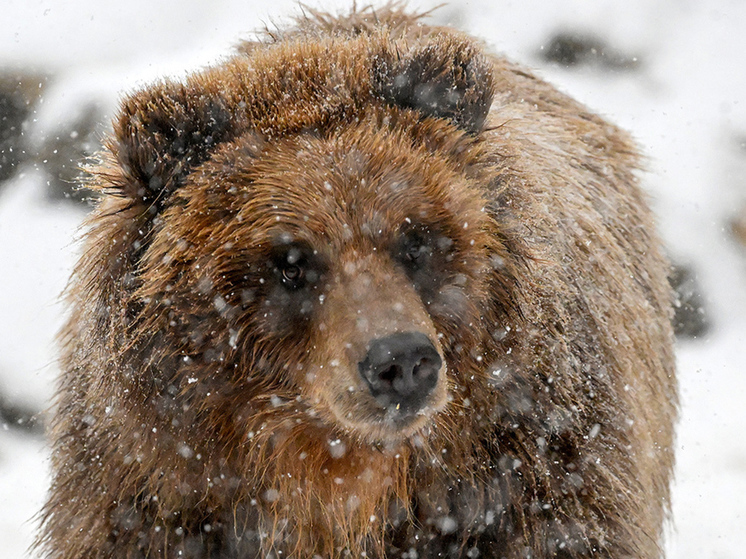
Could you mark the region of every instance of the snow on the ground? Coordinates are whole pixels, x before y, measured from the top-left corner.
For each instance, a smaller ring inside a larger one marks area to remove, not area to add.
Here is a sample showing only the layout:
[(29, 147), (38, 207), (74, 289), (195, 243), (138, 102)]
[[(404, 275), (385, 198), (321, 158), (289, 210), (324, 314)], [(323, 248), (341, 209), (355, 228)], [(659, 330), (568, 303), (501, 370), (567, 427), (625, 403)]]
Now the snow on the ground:
[(12, 430), (5, 430), (0, 426), (0, 554), (7, 559), (18, 559), (27, 557), (27, 550), (33, 541), (36, 534), (36, 516), (43, 504), (45, 486), (48, 475), (46, 456), (47, 452), (43, 441)]
[(701, 344), (689, 344), (680, 346), (678, 358), (682, 401), (682, 415), (678, 432), (678, 465), (674, 496), (675, 531), (670, 539), (670, 558), (700, 558), (735, 559), (744, 557), (746, 546), (746, 447), (743, 428), (746, 396), (746, 378), (741, 367), (746, 337), (746, 320), (742, 319)]
[(42, 177), (32, 169), (5, 186), (6, 191), (0, 193), (0, 261), (2, 268), (0, 295), (0, 306), (2, 313), (0, 320), (0, 392), (13, 401), (34, 409), (45, 409), (52, 394), (56, 354), (53, 338), (62, 324), (62, 310), (59, 298), (70, 274), (75, 257), (74, 240), (80, 221), (86, 215), (81, 209), (45, 200), (42, 190)]
[[(727, 220), (746, 199), (746, 151), (740, 146), (746, 137), (746, 4), (739, 0), (610, 0), (506, 1), (478, 0), (447, 5), (434, 13), (438, 23), (451, 23), (485, 39), (490, 47), (526, 64), (604, 116), (631, 130), (649, 156), (646, 182), (660, 218), (660, 227), (673, 257), (696, 267), (714, 327), (707, 339), (680, 343), (678, 356), (682, 403), (673, 509), (674, 523), (667, 546), (669, 559), (741, 559), (746, 548), (746, 439), (742, 427), (746, 422), (746, 375), (742, 365), (746, 336), (746, 250), (728, 239)], [(249, 37), (250, 31), (297, 14), (297, 3), (287, 0), (265, 3), (242, 0), (197, 1), (187, 0), (104, 2), (69, 1), (63, 4), (11, 1), (4, 3), (0, 31), (0, 67), (31, 68), (56, 75), (31, 128), (53, 129), (87, 99), (103, 100), (110, 118), (115, 96), (164, 75), (179, 75), (225, 56), (236, 39)], [(0, 191), (0, 391), (24, 405), (43, 410), (52, 391), (55, 366), (54, 334), (63, 319), (57, 299), (71, 268), (76, 247), (72, 240), (83, 213), (66, 205), (43, 200), (43, 177), (31, 167)], [(17, 430), (0, 426), (0, 554), (9, 559), (20, 559), (33, 538), (32, 516), (42, 504), (47, 480), (44, 442)], [(619, 51), (640, 58), (639, 70), (625, 72), (585, 68), (570, 70), (544, 65), (538, 54), (558, 28), (593, 32)], [(322, 5), (333, 10), (350, 3), (336, 0)], [(438, 2), (421, 1), (409, 5), (427, 9)]]

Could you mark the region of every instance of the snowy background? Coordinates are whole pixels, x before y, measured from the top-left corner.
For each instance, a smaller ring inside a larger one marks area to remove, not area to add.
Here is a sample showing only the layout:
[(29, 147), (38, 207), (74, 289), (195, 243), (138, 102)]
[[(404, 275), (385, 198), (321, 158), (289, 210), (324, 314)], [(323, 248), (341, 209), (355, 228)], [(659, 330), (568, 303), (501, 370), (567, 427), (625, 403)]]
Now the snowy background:
[[(649, 158), (646, 180), (672, 259), (690, 267), (703, 300), (708, 326), (706, 333), (679, 340), (678, 356), (682, 401), (672, 525), (667, 542), (669, 559), (742, 559), (746, 553), (746, 351), (746, 233), (739, 243), (732, 226), (740, 214), (746, 232), (746, 7), (744, 0), (557, 0), (453, 2), (435, 12), (434, 21), (455, 25), (483, 38), (491, 48), (527, 65), (599, 113), (632, 131)], [(47, 478), (47, 449), (40, 427), (27, 419), (48, 406), (56, 373), (54, 335), (61, 323), (62, 310), (57, 300), (76, 257), (75, 232), (88, 209), (59, 194), (75, 171), (68, 159), (90, 151), (110, 121), (119, 95), (164, 75), (178, 76), (220, 59), (239, 38), (248, 38), (253, 30), (282, 21), (299, 10), (292, 0), (275, 0), (271, 10), (257, 0), (80, 1), (0, 0), (0, 90), (24, 75), (23, 93), (30, 104), (20, 143), (4, 156), (18, 159), (13, 176), (0, 185), (0, 556), (10, 559), (25, 557), (36, 526), (32, 518), (43, 502)], [(348, 3), (336, 1), (322, 6), (335, 11)], [(424, 10), (434, 5), (423, 0), (409, 5)], [(0, 143), (4, 124), (0, 114)]]

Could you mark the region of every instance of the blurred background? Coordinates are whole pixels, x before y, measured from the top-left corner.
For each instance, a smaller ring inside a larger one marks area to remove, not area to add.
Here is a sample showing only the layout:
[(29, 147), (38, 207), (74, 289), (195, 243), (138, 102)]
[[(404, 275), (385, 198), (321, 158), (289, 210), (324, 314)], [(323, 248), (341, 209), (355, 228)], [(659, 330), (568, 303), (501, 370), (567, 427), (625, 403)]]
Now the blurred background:
[[(680, 295), (676, 319), (682, 404), (672, 522), (666, 545), (670, 559), (741, 559), (746, 548), (746, 372), (743, 366), (746, 342), (746, 5), (743, 0), (570, 0), (454, 1), (433, 11), (431, 21), (461, 28), (483, 39), (490, 49), (524, 64), (600, 114), (632, 132), (647, 156), (644, 182), (675, 268), (671, 280)], [(255, 30), (287, 22), (302, 9), (292, 0), (274, 0), (271, 9), (257, 0), (76, 1), (0, 0), (0, 347), (0, 548), (7, 559), (26, 557), (46, 489), (48, 450), (43, 434), (44, 412), (50, 407), (57, 370), (54, 337), (64, 314), (59, 299), (78, 253), (79, 227), (92, 206), (87, 194), (74, 189), (80, 162), (95, 153), (107, 131), (121, 95), (165, 76), (179, 77), (226, 57), (237, 40), (251, 38)], [(311, 1), (309, 6), (337, 12), (347, 10), (352, 3)], [(410, 1), (411, 8), (425, 12), (438, 2)]]

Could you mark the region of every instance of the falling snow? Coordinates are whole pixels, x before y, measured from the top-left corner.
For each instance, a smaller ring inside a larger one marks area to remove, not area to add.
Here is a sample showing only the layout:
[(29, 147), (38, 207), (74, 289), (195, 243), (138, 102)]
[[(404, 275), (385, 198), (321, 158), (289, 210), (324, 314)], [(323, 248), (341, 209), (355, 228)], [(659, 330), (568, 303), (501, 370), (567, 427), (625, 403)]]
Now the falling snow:
[[(743, 69), (746, 5), (728, 0), (689, 2), (633, 0), (629, 2), (564, 0), (552, 3), (531, 0), (510, 4), (481, 1), (462, 3), (454, 2), (435, 13), (441, 23), (453, 22), (486, 40), (494, 48), (533, 67), (564, 90), (632, 132), (650, 158), (646, 180), (672, 257), (694, 264), (709, 304), (713, 330), (705, 340), (681, 341), (678, 354), (683, 404), (678, 441), (678, 464), (673, 504), (675, 524), (667, 543), (670, 559), (741, 558), (746, 547), (746, 504), (736, 496), (746, 495), (746, 443), (742, 431), (746, 383), (741, 364), (746, 334), (746, 252), (726, 236), (725, 229), (733, 207), (746, 200), (746, 102), (746, 74)], [(295, 2), (283, 0), (266, 9), (262, 3), (233, 0), (215, 3), (134, 0), (125, 6), (76, 2), (63, 8), (42, 8), (35, 3), (12, 2), (3, 8), (3, 31), (0, 35), (0, 62), (10, 67), (34, 67), (58, 76), (29, 125), (29, 134), (47, 135), (88, 102), (100, 103), (109, 120), (119, 92), (165, 75), (182, 75), (183, 69), (200, 67), (224, 55), (234, 41), (278, 14), (295, 13)], [(56, 296), (63, 289), (75, 255), (74, 236), (85, 214), (79, 209), (44, 199), (45, 176), (30, 166), (0, 189), (0, 393), (31, 410), (46, 409), (56, 369), (54, 335), (62, 323)], [(0, 535), (4, 558), (21, 559), (32, 539), (35, 524), (30, 520), (42, 504), (47, 483), (47, 450), (41, 438), (6, 424), (0, 428)], [(542, 63), (541, 52), (554, 31), (562, 29), (589, 29), (636, 59), (630, 71), (590, 64), (572, 71)], [(347, 450), (340, 440), (329, 440), (330, 456), (341, 458)], [(455, 520), (446, 516), (436, 519), (443, 534), (456, 529)], [(507, 373), (496, 363), (490, 370), (496, 387)], [(604, 437), (603, 427), (595, 424), (585, 437)], [(254, 293), (248, 289), (239, 295), (244, 305), (254, 301)], [(227, 309), (225, 300), (215, 296), (214, 307), (222, 312)], [(346, 506), (352, 511), (359, 505), (359, 497), (351, 495)], [(276, 501), (277, 491), (269, 489), (260, 498)], [(180, 444), (178, 453), (192, 457), (192, 448)], [(484, 523), (498, 522), (497, 513), (488, 512)], [(239, 334), (231, 332), (228, 344), (235, 349)], [(497, 256), (490, 264), (499, 270), (505, 263)], [(507, 330), (495, 329), (495, 340), (504, 337)], [(417, 2), (424, 9), (440, 2)], [(467, 557), (477, 557), (477, 550), (467, 550)], [(272, 405), (286, 404), (275, 395)]]

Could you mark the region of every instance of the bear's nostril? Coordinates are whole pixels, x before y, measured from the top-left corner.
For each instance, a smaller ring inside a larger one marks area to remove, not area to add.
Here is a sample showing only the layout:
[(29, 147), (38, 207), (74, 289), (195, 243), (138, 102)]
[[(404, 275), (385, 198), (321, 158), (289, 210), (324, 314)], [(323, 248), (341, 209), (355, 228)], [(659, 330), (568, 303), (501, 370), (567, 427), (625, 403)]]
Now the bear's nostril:
[(438, 382), (438, 373), (442, 364), (442, 360), (434, 345), (427, 336), (419, 332), (404, 332), (371, 341), (366, 358), (358, 365), (360, 373), (367, 384), (371, 393), (384, 408), (397, 410), (401, 413), (412, 413), (422, 408)]
[(393, 365), (380, 373), (379, 376), (380, 380), (386, 382), (393, 382), (397, 377), (402, 375), (401, 367), (395, 366), (397, 365)]

